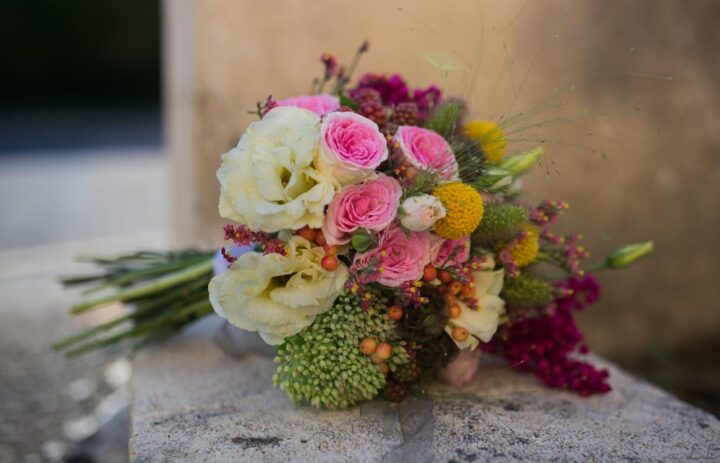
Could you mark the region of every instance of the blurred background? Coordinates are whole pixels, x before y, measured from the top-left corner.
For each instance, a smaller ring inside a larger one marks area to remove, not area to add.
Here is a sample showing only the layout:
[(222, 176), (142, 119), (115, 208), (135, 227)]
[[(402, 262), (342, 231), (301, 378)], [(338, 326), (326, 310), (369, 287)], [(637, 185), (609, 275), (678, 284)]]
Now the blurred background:
[(127, 381), (130, 365), (117, 350), (69, 361), (47, 349), (48, 343), (93, 320), (69, 320), (64, 311), (79, 295), (59, 289), (56, 275), (83, 269), (71, 259), (79, 253), (110, 253), (142, 247), (217, 246), (221, 239), (215, 173), (220, 155), (234, 145), (252, 116), (246, 113), (269, 94), (281, 98), (306, 92), (312, 78), (320, 73), (319, 55), (326, 50), (347, 62), (363, 39), (371, 43), (358, 72), (402, 73), (412, 87), (437, 83), (445, 93), (467, 99), (473, 117), (503, 121), (517, 115), (506, 127), (512, 154), (541, 144), (547, 153), (539, 167), (524, 179), (528, 202), (562, 198), (572, 204), (559, 230), (582, 232), (595, 260), (622, 243), (653, 239), (657, 250), (652, 257), (623, 272), (603, 274), (604, 298), (580, 318), (592, 350), (696, 405), (720, 415), (720, 317), (713, 283), (720, 275), (719, 201), (720, 181), (720, 62), (718, 58), (720, 3), (710, 0), (478, 1), (366, 1), (361, 4), (331, 1), (168, 0), (164, 2), (5, 1), (0, 31), (0, 245), (0, 461), (127, 461)]

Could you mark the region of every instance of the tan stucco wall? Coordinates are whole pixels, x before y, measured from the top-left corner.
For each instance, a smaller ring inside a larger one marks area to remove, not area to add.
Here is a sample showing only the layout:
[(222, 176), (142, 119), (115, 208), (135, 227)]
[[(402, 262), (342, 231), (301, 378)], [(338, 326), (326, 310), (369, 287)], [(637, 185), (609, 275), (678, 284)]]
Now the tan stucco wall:
[[(439, 83), (447, 93), (465, 96), (477, 117), (500, 119), (503, 115), (541, 107), (538, 102), (558, 92), (545, 106), (566, 102), (565, 106), (545, 111), (526, 125), (544, 124), (509, 136), (533, 141), (514, 143), (511, 152), (545, 141), (546, 161), (525, 181), (529, 200), (564, 199), (572, 203), (564, 228), (581, 230), (596, 258), (623, 242), (655, 239), (656, 255), (629, 271), (601, 276), (607, 287), (603, 301), (583, 318), (590, 341), (599, 351), (613, 355), (631, 355), (712, 336), (720, 331), (720, 312), (715, 301), (715, 280), (720, 274), (717, 202), (720, 188), (720, 91), (716, 83), (720, 74), (715, 52), (719, 39), (711, 20), (718, 7), (711, 2), (527, 1), (332, 1), (166, 0), (165, 5), (168, 139), (175, 170), (175, 219), (177, 244), (218, 245), (222, 222), (217, 215), (217, 183), (214, 176), (221, 154), (235, 144), (246, 124), (254, 118), (246, 112), (269, 93), (279, 98), (305, 92), (312, 77), (319, 74), (318, 56), (326, 50), (348, 60), (359, 43), (369, 38), (371, 49), (359, 71), (400, 72), (415, 86)], [(427, 54), (455, 63), (458, 70), (447, 73), (429, 64)]]

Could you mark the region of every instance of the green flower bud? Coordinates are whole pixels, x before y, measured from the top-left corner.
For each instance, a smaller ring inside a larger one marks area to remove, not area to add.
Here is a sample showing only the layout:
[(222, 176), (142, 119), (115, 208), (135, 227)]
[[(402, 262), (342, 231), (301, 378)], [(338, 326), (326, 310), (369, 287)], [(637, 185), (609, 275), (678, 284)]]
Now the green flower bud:
[(606, 268), (618, 269), (627, 267), (639, 259), (653, 251), (653, 241), (646, 241), (623, 246), (612, 252), (606, 259)]
[(521, 274), (514, 278), (505, 278), (501, 294), (501, 298), (505, 300), (509, 305), (517, 307), (528, 307), (541, 306), (550, 302), (555, 295), (555, 289), (546, 281), (538, 277), (527, 274)]
[(472, 236), (473, 241), (477, 244), (485, 244), (505, 240), (509, 240), (518, 230), (520, 225), (528, 221), (528, 212), (524, 207), (511, 204), (491, 204), (486, 205), (483, 217), (479, 226), (475, 231)]
[(511, 156), (504, 159), (500, 162), (499, 167), (503, 168), (509, 171), (514, 175), (519, 175), (534, 165), (535, 163), (542, 155), (544, 151), (542, 147), (538, 147), (526, 152)]
[(472, 183), (474, 187), (480, 190), (491, 192), (497, 192), (512, 184), (513, 174), (510, 170), (500, 167), (493, 167), (495, 166), (486, 168), (484, 172)]
[(353, 248), (359, 252), (364, 252), (374, 247), (377, 243), (375, 236), (370, 232), (366, 229), (360, 228), (354, 232), (351, 240), (351, 244)]

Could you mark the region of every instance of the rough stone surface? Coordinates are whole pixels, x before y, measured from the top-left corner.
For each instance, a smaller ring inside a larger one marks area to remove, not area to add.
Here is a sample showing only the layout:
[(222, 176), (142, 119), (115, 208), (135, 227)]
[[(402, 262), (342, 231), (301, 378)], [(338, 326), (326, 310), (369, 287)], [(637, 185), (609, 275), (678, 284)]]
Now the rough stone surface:
[[(79, 290), (62, 290), (57, 276), (85, 274), (94, 270), (89, 264), (74, 262), (74, 257), (81, 254), (89, 255), (112, 254), (137, 248), (142, 244), (147, 249), (164, 249), (167, 245), (163, 232), (139, 232), (134, 234), (24, 248), (2, 249), (4, 242), (0, 243), (0, 463), (48, 461), (60, 461), (64, 458), (95, 456), (104, 463), (122, 463), (127, 461), (127, 439), (129, 419), (126, 414), (115, 415), (127, 404), (126, 384), (129, 366), (127, 361), (120, 358), (121, 350), (111, 349), (71, 359), (50, 349), (50, 344), (102, 320), (119, 307), (109, 307), (73, 319), (66, 311), (79, 300)], [(10, 236), (11, 242), (22, 237), (0, 230), (0, 239)], [(69, 167), (58, 162), (58, 172)], [(67, 220), (77, 219), (75, 214), (66, 214)], [(62, 216), (66, 210), (60, 206), (56, 212)], [(64, 231), (69, 224), (64, 223), (57, 228)], [(83, 191), (83, 186), (74, 185), (77, 189), (76, 193)], [(16, 232), (25, 231), (25, 225), (20, 225)], [(18, 197), (19, 190), (7, 197)], [(89, 176), (93, 171), (88, 167), (85, 171)]]
[(628, 375), (600, 358), (595, 360), (611, 369), (613, 393), (590, 398), (545, 388), (530, 375), (518, 373), (490, 358), (473, 385), (462, 391), (439, 385), (394, 407), (378, 400), (346, 411), (325, 411), (291, 404), (280, 391), (270, 386), (275, 366), (270, 356), (247, 343), (249, 354), (228, 350), (220, 320), (212, 316), (172, 341), (148, 349), (137, 356), (133, 365), (131, 456), (137, 462), (162, 461), (383, 461), (387, 462), (492, 461), (659, 461), (720, 461), (720, 422), (712, 416), (675, 399), (664, 391)]

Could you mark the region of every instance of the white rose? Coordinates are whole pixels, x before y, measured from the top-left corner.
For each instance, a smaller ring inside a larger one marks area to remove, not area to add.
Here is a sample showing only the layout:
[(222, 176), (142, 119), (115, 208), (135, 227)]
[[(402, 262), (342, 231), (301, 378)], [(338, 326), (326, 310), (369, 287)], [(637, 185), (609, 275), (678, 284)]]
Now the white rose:
[(441, 201), (434, 196), (423, 194), (424, 195), (413, 196), (405, 200), (402, 204), (400, 210), (400, 219), (403, 226), (407, 229), (413, 231), (422, 231), (430, 229), (436, 221), (446, 216), (446, 210)]
[(334, 195), (333, 179), (315, 170), (313, 164), (317, 155), (320, 129), (320, 117), (310, 111), (294, 107), (279, 107), (269, 111), (261, 120), (251, 124), (242, 136), (237, 147), (222, 156), (222, 164), (217, 173), (221, 186), (219, 209), (221, 216), (241, 223), (253, 230), (272, 232), (284, 229), (299, 229), (306, 225), (318, 229), (322, 224), (324, 207), (329, 203)]
[(473, 272), (473, 282), (475, 286), (475, 297), (478, 301), (477, 309), (472, 309), (461, 301), (457, 301), (462, 310), (458, 318), (450, 318), (445, 328), (446, 333), (452, 337), (452, 331), (454, 327), (462, 327), (468, 331), (469, 335), (464, 341), (453, 340), (460, 349), (476, 349), (480, 341), (487, 342), (491, 340), (497, 330), (500, 320), (500, 315), (504, 312), (505, 302), (499, 297), (503, 284), (504, 274), (503, 270), (492, 271), (496, 262), (490, 256), (481, 267), (481, 271)]
[(341, 263), (332, 273), (322, 268), (321, 260), (324, 255), (323, 249), (298, 236), (293, 236), (286, 246), (287, 255), (272, 253), (264, 255), (256, 252), (247, 253), (239, 257), (228, 270), (212, 279), (208, 287), (211, 303), (215, 311), (234, 325), (249, 331), (257, 331), (268, 344), (276, 345), (282, 343), (284, 338), (294, 335), (312, 323), (316, 316), (330, 309), (341, 291), (349, 275), (348, 267)]

